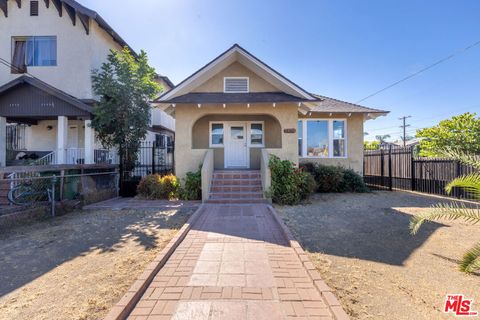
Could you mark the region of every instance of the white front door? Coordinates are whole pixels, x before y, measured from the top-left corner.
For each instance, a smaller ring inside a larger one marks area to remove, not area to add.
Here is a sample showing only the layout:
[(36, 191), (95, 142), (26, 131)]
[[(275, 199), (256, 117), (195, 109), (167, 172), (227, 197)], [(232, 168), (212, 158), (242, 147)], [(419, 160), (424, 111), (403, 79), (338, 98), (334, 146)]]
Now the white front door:
[(225, 168), (249, 168), (247, 142), (247, 128), (245, 123), (231, 122), (226, 124), (225, 155)]
[(69, 126), (67, 141), (67, 148), (78, 148), (78, 139), (79, 129), (77, 125), (73, 125)]

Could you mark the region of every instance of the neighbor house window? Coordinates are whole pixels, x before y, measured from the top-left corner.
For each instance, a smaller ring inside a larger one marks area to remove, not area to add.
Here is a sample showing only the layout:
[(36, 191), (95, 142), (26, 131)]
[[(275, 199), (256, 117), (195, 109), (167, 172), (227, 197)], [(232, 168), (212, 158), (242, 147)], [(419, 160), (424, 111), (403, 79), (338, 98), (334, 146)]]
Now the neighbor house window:
[(263, 146), (264, 142), (263, 123), (251, 123), (250, 126), (250, 144), (253, 146)]
[(341, 158), (346, 157), (346, 120), (336, 119), (332, 120), (328, 119), (307, 119), (298, 121), (298, 140), (299, 156), (305, 157), (326, 158)]
[(249, 78), (247, 77), (225, 77), (224, 80), (224, 92), (227, 93), (248, 93), (249, 91)]
[(13, 43), (12, 73), (26, 73), (26, 66), (33, 66), (37, 67), (46, 66), (57, 66), (57, 40), (55, 36), (36, 36), (34, 37), (22, 37), (14, 38)]
[(221, 123), (211, 123), (210, 134), (210, 146), (212, 147), (219, 146), (223, 146), (224, 142), (224, 125)]

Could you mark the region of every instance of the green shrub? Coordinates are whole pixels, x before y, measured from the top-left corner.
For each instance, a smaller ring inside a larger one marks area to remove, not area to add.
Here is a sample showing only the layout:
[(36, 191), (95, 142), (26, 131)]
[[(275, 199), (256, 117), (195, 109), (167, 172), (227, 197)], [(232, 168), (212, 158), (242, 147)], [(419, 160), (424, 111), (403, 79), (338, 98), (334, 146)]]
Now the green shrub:
[(314, 177), (317, 184), (317, 192), (323, 193), (334, 192), (344, 192), (343, 187), (343, 168), (333, 166), (317, 165), (315, 169)]
[(342, 188), (346, 191), (351, 192), (364, 193), (369, 192), (369, 190), (364, 181), (362, 177), (352, 169), (345, 169), (343, 175), (343, 181), (344, 187)]
[(271, 197), (273, 202), (283, 205), (293, 205), (298, 204), (301, 200), (306, 199), (315, 188), (315, 182), (311, 175), (301, 169), (295, 167), (295, 166), (292, 162), (285, 160), (281, 160), (275, 156), (271, 156), (269, 162), (269, 167), (271, 171), (272, 184), (268, 193)]
[(314, 178), (317, 186), (316, 191), (321, 193), (338, 192), (356, 192), (360, 193), (369, 192), (368, 188), (365, 184), (362, 177), (352, 169), (347, 169), (336, 166), (329, 166), (311, 163), (304, 163), (300, 166), (303, 170), (309, 172)]
[(140, 197), (153, 200), (156, 199), (166, 199), (170, 200), (178, 198), (179, 185), (178, 180), (174, 175), (161, 176), (157, 174), (149, 175), (142, 178), (137, 188), (137, 192)]
[(201, 182), (201, 170), (194, 172), (188, 172), (184, 181), (184, 185), (180, 191), (180, 196), (182, 200), (201, 200), (202, 195)]

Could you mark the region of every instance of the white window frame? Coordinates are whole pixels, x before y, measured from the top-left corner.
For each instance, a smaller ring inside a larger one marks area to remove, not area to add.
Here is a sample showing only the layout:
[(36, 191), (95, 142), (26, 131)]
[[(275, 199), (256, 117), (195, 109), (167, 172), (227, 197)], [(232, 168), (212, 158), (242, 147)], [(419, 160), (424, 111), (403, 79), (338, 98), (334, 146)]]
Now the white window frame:
[[(212, 148), (224, 148), (225, 142), (226, 123), (225, 122), (217, 121), (210, 121), (209, 124), (209, 147)], [(221, 124), (223, 127), (223, 143), (221, 144), (213, 144), (212, 139), (213, 135), (213, 131), (212, 128), (214, 124)]]
[[(301, 154), (300, 158), (321, 159), (327, 159), (331, 158), (336, 159), (344, 159), (348, 158), (348, 120), (345, 118), (333, 118), (335, 119), (327, 118), (309, 118), (307, 119), (299, 119), (302, 123), (302, 147)], [(307, 156), (307, 144), (308, 138), (307, 125), (308, 121), (328, 121), (328, 144), (329, 142), (328, 151), (328, 157), (314, 156)], [(343, 156), (333, 156), (333, 141), (335, 140), (333, 137), (333, 121), (344, 121), (344, 133), (345, 155)], [(298, 136), (297, 139), (298, 142)]]
[[(247, 143), (247, 147), (252, 148), (264, 148), (265, 144), (265, 126), (264, 121), (247, 121), (247, 135), (248, 139)], [(251, 141), (251, 125), (253, 124), (261, 124), (262, 126), (262, 143), (260, 144), (252, 144)]]
[[(265, 125), (264, 121), (209, 121), (209, 148), (225, 148), (225, 143), (227, 126), (231, 124), (238, 124), (240, 123), (245, 124), (246, 128), (247, 144), (247, 148), (265, 148)], [(224, 135), (224, 144), (212, 144), (212, 126), (215, 124), (219, 124), (223, 125)], [(251, 144), (251, 124), (261, 124), (263, 132), (262, 137), (262, 144)]]
[[(250, 92), (249, 87), (250, 89), (249, 82), (249, 77), (224, 77), (224, 93), (248, 93)], [(246, 79), (247, 81), (247, 91), (226, 91), (226, 80), (228, 79)]]

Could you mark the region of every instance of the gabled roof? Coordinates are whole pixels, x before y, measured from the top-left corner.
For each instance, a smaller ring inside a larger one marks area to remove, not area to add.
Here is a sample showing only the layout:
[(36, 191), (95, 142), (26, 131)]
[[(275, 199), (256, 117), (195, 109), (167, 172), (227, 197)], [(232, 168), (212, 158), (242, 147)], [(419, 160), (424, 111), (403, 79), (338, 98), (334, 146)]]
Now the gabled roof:
[(24, 84), (28, 84), (38, 89), (59, 99), (83, 111), (92, 114), (92, 108), (80, 100), (40, 80), (26, 75), (17, 78), (0, 87), (0, 97), (5, 93), (14, 88), (20, 85)]
[[(136, 53), (108, 23), (95, 11), (87, 8), (74, 0), (43, 0), (48, 9), (52, 4), (58, 12), (59, 16), (63, 16), (63, 9), (64, 9), (72, 21), (72, 25), (76, 25), (77, 21), (77, 15), (85, 30), (88, 35), (90, 31), (89, 20), (93, 20), (112, 37), (114, 41), (118, 43), (122, 47), (128, 47), (133, 54), (136, 55)], [(8, 0), (0, 0), (0, 8), (6, 17), (8, 17)], [(21, 0), (16, 0), (18, 7), (21, 8), (22, 2)]]
[(187, 78), (171, 90), (158, 98), (155, 102), (162, 103), (169, 101), (173, 98), (190, 93), (190, 91), (235, 61), (237, 61), (250, 68), (266, 80), (273, 84), (287, 94), (299, 97), (308, 101), (316, 101), (317, 99), (308, 92), (254, 56), (238, 44), (234, 45)]

